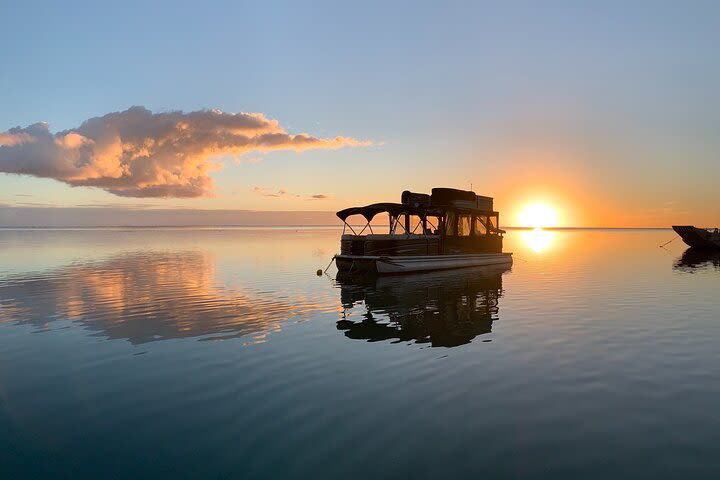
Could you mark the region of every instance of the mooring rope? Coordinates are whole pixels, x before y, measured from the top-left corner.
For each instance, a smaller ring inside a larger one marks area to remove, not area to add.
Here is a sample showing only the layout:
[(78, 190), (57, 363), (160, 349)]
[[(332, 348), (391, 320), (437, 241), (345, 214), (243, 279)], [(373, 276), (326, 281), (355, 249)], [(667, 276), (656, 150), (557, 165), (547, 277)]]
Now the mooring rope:
[(327, 273), (328, 268), (329, 269), (333, 262), (336, 258), (337, 255), (333, 255), (333, 256), (330, 261), (328, 265), (324, 270), (323, 273)]
[(674, 238), (658, 247), (663, 248), (667, 245), (671, 243), (676, 240), (680, 236), (675, 236)]

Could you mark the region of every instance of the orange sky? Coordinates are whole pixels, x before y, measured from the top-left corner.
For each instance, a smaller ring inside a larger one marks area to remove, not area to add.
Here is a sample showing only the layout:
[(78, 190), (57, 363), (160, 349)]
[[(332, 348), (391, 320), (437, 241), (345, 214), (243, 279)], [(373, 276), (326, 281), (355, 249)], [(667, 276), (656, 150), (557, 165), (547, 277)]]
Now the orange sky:
[[(39, 18), (30, 6), (17, 2), (0, 34), (12, 55), (4, 57), (0, 126), (0, 227), (21, 222), (24, 208), (47, 209), (45, 218), (70, 225), (104, 217), (79, 208), (112, 208), (126, 222), (147, 223), (146, 209), (173, 210), (164, 220), (197, 224), (212, 211), (332, 212), (354, 205), (397, 200), (404, 189), (427, 193), (436, 186), (469, 189), (494, 198), (503, 226), (517, 225), (519, 213), (529, 204), (544, 203), (557, 210), (559, 227), (667, 227), (674, 224), (719, 225), (718, 180), (720, 176), (720, 82), (718, 2), (707, 2), (687, 8), (675, 3), (600, 3), (590, 6), (465, 2), (457, 8), (380, 4), (357, 10), (313, 8), (271, 12), (228, 3), (220, 16), (207, 9), (188, 15), (174, 8), (175, 21), (167, 22), (168, 9), (157, 5), (138, 14), (131, 8), (113, 10), (114, 27), (98, 37), (91, 29), (74, 28), (74, 20), (97, 26), (109, 18), (101, 3), (96, 10), (61, 4)], [(269, 214), (266, 222), (309, 222), (304, 213)], [(204, 17), (210, 27), (192, 36), (193, 56), (187, 50), (188, 33)], [(246, 221), (250, 217), (226, 212), (213, 217)], [(245, 18), (242, 41), (238, 41), (236, 18)], [(35, 18), (33, 35), (25, 35), (26, 18)]]

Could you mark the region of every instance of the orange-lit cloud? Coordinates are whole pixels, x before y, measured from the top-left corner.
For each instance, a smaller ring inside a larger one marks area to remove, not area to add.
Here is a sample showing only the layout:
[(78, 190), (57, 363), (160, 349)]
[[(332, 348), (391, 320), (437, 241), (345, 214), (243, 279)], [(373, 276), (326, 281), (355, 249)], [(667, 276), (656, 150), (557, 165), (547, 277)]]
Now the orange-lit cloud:
[(5, 132), (0, 134), (0, 146), (14, 146), (23, 143), (30, 143), (34, 141), (34, 137), (32, 135), (25, 133), (17, 133)]
[(290, 197), (303, 198), (311, 200), (324, 200), (332, 198), (325, 194), (303, 195), (289, 192), (283, 188), (276, 190), (271, 189), (257, 186), (253, 186), (253, 192), (259, 195), (267, 197)]
[(270, 189), (257, 186), (254, 186), (252, 191), (259, 195), (269, 197), (280, 197), (286, 194), (287, 190), (281, 189), (274, 191)]
[(143, 107), (133, 107), (127, 110), (89, 119), (78, 128), (51, 134), (47, 123), (37, 123), (25, 128), (17, 127), (0, 134), (0, 172), (29, 175), (56, 179), (73, 186), (87, 186), (101, 188), (116, 195), (131, 197), (197, 197), (210, 195), (213, 183), (209, 173), (223, 166), (211, 160), (221, 155), (240, 156), (249, 152), (266, 152), (280, 150), (303, 151), (311, 149), (337, 149), (345, 147), (369, 146), (370, 142), (345, 137), (317, 138), (304, 133), (294, 135), (286, 132), (277, 122), (258, 113), (230, 113), (217, 110), (206, 110), (186, 113), (182, 112), (154, 113)]

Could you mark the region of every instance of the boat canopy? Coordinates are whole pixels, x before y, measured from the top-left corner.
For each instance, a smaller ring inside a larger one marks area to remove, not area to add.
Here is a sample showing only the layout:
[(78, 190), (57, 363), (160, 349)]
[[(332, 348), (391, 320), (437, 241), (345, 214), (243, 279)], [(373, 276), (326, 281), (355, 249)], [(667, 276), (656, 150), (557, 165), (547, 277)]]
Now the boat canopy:
[(371, 221), (375, 216), (381, 213), (387, 213), (392, 216), (403, 215), (401, 214), (416, 215), (421, 217), (428, 216), (443, 216), (449, 211), (456, 212), (462, 214), (482, 214), (490, 216), (497, 216), (499, 212), (482, 210), (472, 208), (453, 206), (449, 207), (443, 206), (414, 206), (398, 203), (377, 203), (364, 206), (347, 208), (337, 212), (336, 215), (344, 222), (349, 217), (353, 215), (362, 215), (367, 221)]
[(397, 216), (403, 214), (422, 216), (436, 216), (444, 214), (444, 210), (435, 208), (419, 207), (415, 207), (404, 204), (396, 203), (389, 203), (385, 202), (372, 204), (360, 207), (351, 207), (337, 212), (336, 215), (344, 222), (349, 217), (353, 215), (362, 215), (369, 223), (378, 214), (383, 213), (387, 213), (393, 216)]
[[(419, 217), (421, 223), (424, 230), (429, 221), (427, 217), (439, 217), (439, 226), (445, 232), (445, 224), (449, 232), (463, 225), (469, 229), (472, 222), (478, 221), (482, 226), (478, 228), (489, 233), (502, 234), (503, 230), (499, 228), (499, 213), (493, 210), (493, 198), (476, 195), (474, 192), (447, 188), (433, 188), (431, 195), (406, 191), (402, 192), (402, 203), (395, 203), (385, 202), (350, 208), (339, 211), (335, 214), (352, 230), (347, 222), (348, 216), (361, 215), (367, 223), (360, 233), (368, 227), (372, 233), (371, 221), (379, 214), (386, 213), (390, 216), (390, 228), (392, 233), (395, 225), (401, 224), (406, 232), (410, 232), (410, 217)], [(404, 226), (399, 220), (405, 216)]]
[(477, 195), (473, 192), (449, 188), (432, 188), (432, 195), (403, 191), (401, 199), (403, 203), (391, 203), (387, 202), (371, 204), (366, 206), (348, 208), (337, 212), (337, 216), (344, 222), (350, 216), (360, 214), (369, 222), (379, 213), (387, 213), (393, 216), (405, 214), (423, 217), (432, 216), (443, 216), (448, 212), (454, 212), (460, 214), (498, 216), (498, 212), (493, 211), (493, 198)]

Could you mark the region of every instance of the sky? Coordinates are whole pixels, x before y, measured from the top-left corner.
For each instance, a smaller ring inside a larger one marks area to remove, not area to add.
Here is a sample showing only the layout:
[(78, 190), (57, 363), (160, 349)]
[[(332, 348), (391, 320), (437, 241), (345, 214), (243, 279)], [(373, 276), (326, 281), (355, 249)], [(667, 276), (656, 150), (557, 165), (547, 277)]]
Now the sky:
[(718, 179), (720, 175), (720, 2), (511, 1), (505, 2), (124, 2), (2, 2), (0, 15), (0, 227), (27, 218), (53, 217), (55, 223), (81, 224), (85, 209), (105, 209), (140, 218), (146, 210), (172, 210), (179, 223), (208, 211), (258, 211), (289, 212), (332, 212), (352, 205), (398, 200), (403, 189), (429, 192), (433, 186), (462, 188), (493, 197), (503, 225), (517, 225), (527, 205), (546, 204), (557, 212), (557, 226), (657, 227), (678, 224), (719, 225)]

